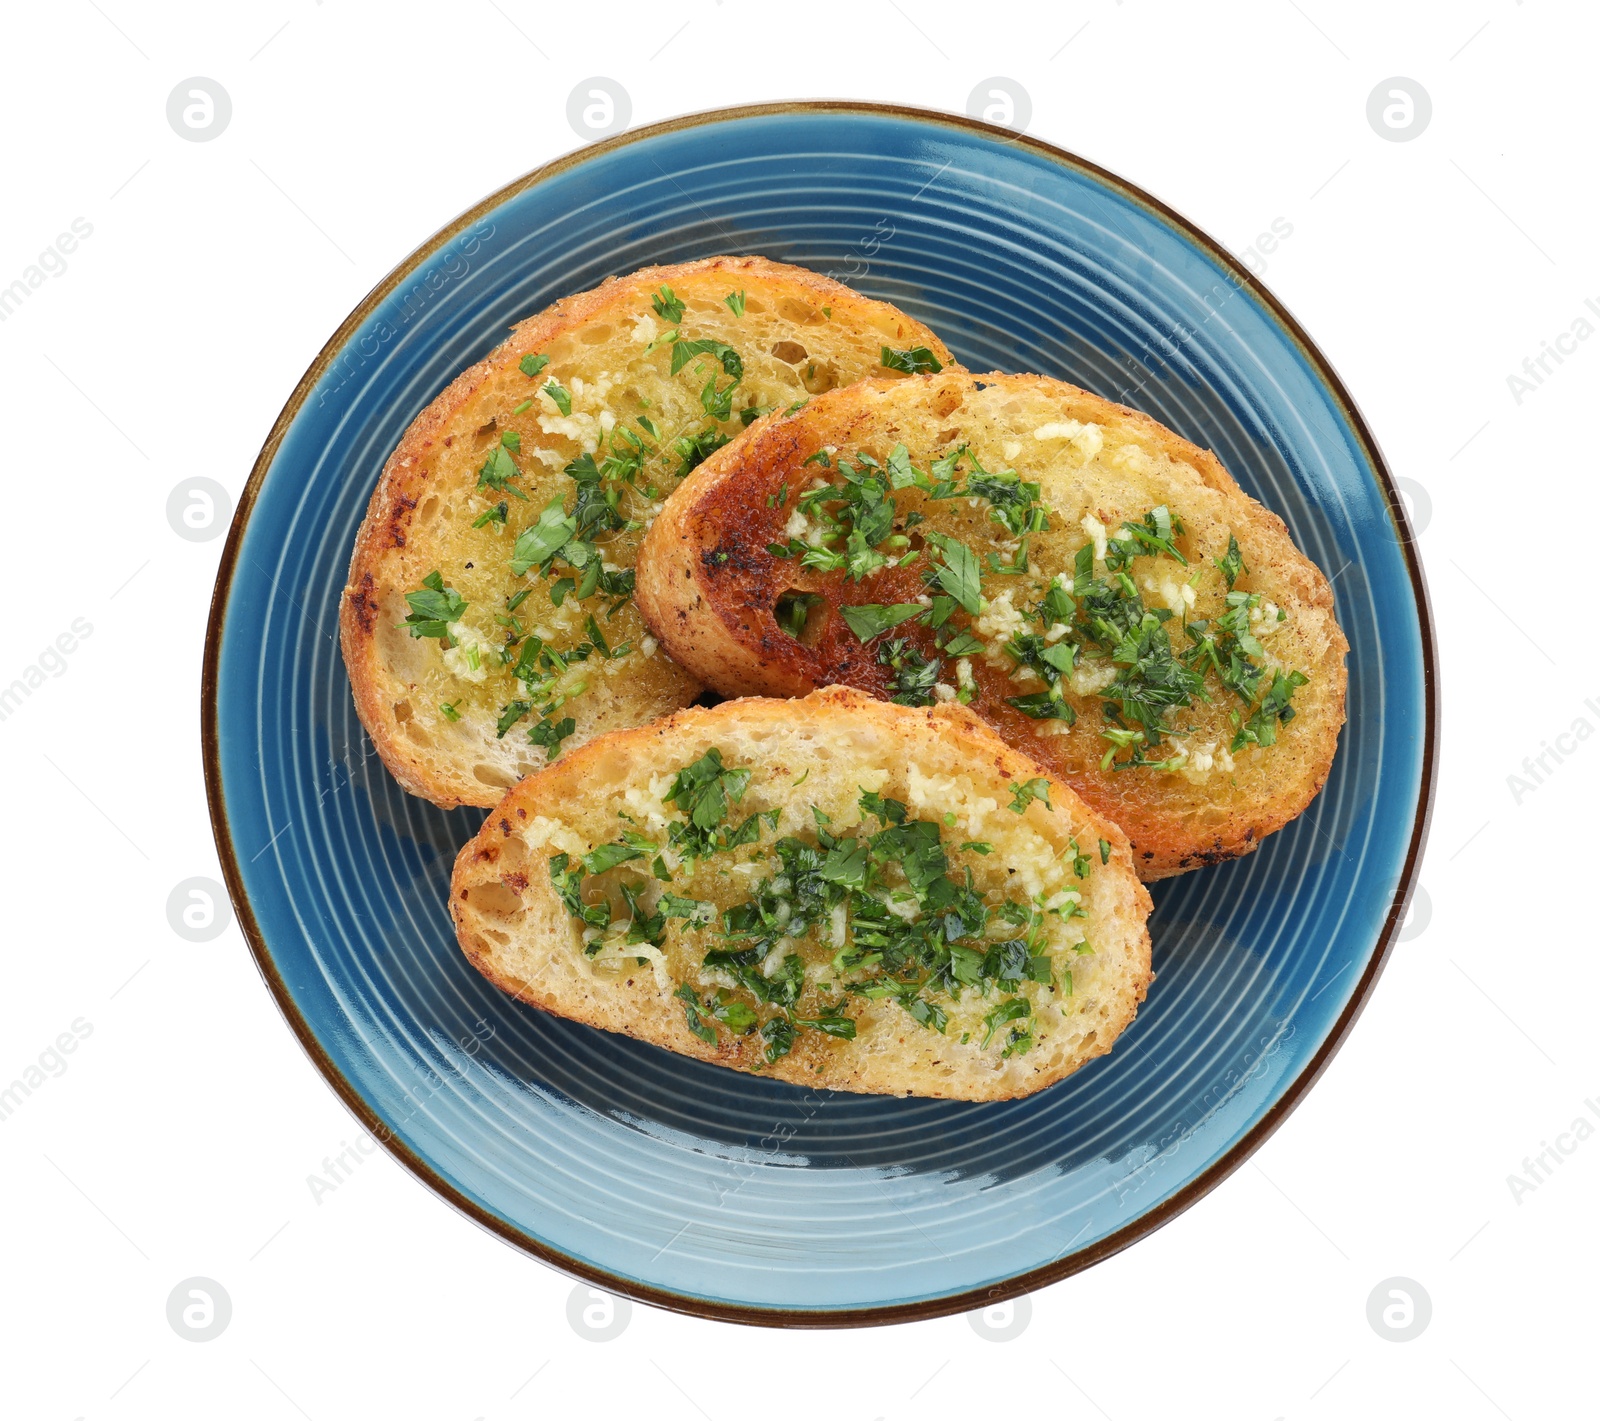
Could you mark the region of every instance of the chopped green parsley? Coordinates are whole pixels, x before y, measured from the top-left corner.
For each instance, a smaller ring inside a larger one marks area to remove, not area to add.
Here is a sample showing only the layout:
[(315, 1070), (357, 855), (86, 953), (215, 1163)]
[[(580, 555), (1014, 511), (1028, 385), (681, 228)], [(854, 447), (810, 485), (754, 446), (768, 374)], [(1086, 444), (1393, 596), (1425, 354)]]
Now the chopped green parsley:
[(450, 639), (449, 624), (459, 622), (468, 605), (455, 590), (444, 585), (441, 573), (436, 570), (423, 577), (421, 590), (406, 593), (406, 601), (411, 610), (404, 622), (413, 638)]
[[(736, 821), (735, 810), (750, 788), (751, 770), (727, 764), (716, 747), (679, 769), (662, 798), (684, 817), (670, 823), (665, 846), (632, 828), (576, 859), (564, 852), (550, 859), (551, 882), (581, 927), (591, 956), (607, 943), (663, 945), (671, 923), (682, 923), (682, 946), (700, 954), (701, 969), (725, 984), (706, 989), (681, 981), (673, 994), (683, 1005), (687, 1029), (710, 1045), (725, 1031), (734, 1036), (757, 1035), (759, 1061), (768, 1065), (791, 1053), (805, 1032), (852, 1040), (858, 1027), (851, 1000), (894, 1001), (922, 1028), (941, 1034), (948, 1029), (951, 1006), (969, 991), (993, 1003), (984, 1015), (984, 1047), (1002, 1033), (1002, 1058), (1030, 1049), (1033, 1009), (1028, 990), (1071, 993), (1071, 972), (1051, 957), (1049, 919), (1082, 916), (1076, 892), (1021, 902), (976, 890), (971, 873), (953, 870), (938, 822), (914, 818), (906, 804), (869, 790), (860, 794), (861, 823), (853, 833), (833, 833), (829, 815), (813, 805), (814, 832), (771, 839), (780, 815), (774, 810)], [(749, 846), (766, 870), (743, 900), (718, 913), (712, 904), (650, 884), (672, 878), (663, 858), (710, 860), (694, 877), (713, 872), (715, 860)], [(832, 954), (820, 981), (809, 985), (803, 943)], [(968, 842), (962, 850), (987, 854), (993, 845)]]
[(884, 345), (881, 350), (880, 363), (882, 367), (909, 374), (938, 373), (943, 369), (942, 364), (928, 347), (919, 346), (898, 352)]
[[(1198, 701), (1208, 701), (1207, 672), (1241, 700), (1230, 750), (1270, 745), (1294, 714), (1290, 698), (1306, 679), (1302, 671), (1267, 671), (1265, 653), (1250, 624), (1263, 596), (1234, 586), (1248, 572), (1233, 534), (1226, 555), (1212, 560), (1225, 585), (1225, 611), (1208, 621), (1147, 605), (1131, 572), (1135, 558), (1160, 557), (1188, 569), (1182, 519), (1164, 504), (1125, 522), (1107, 539), (1101, 576), (1094, 544), (1079, 548), (1071, 572), (1053, 578), (1028, 614), (1038, 627), (1013, 634), (1002, 647), (1021, 674), (1028, 671), (1044, 686), (1004, 700), (1029, 719), (1075, 724), (1079, 713), (1066, 692), (1079, 668), (1114, 672), (1096, 692), (1102, 704), (1103, 768), (1177, 769), (1185, 757), (1164, 747), (1168, 736), (1183, 733), (1175, 718)], [(835, 455), (820, 450), (805, 461), (833, 471), (835, 478), (799, 494), (795, 507), (815, 526), (808, 538), (768, 544), (769, 553), (822, 573), (841, 572), (858, 583), (882, 569), (920, 562), (929, 604), (864, 602), (839, 608), (848, 626), (865, 643), (910, 621), (934, 631), (935, 650), (952, 657), (968, 657), (985, 649), (969, 626), (949, 625), (954, 611), (976, 620), (986, 609), (983, 577), (1029, 574), (1028, 539), (1050, 527), (1038, 486), (1008, 469), (988, 470), (965, 443), (950, 448), (922, 471), (913, 464), (905, 445), (896, 445), (883, 462), (865, 453)], [(990, 552), (983, 561), (962, 539), (928, 528), (921, 509), (902, 514), (894, 495), (904, 489), (918, 489), (929, 503), (953, 499), (976, 500), (1017, 542), (1009, 563)], [(878, 652), (889, 697), (918, 705), (938, 679), (938, 658), (901, 636)], [(977, 689), (964, 673), (958, 696), (969, 703)], [(909, 534), (919, 524), (921, 548)]]

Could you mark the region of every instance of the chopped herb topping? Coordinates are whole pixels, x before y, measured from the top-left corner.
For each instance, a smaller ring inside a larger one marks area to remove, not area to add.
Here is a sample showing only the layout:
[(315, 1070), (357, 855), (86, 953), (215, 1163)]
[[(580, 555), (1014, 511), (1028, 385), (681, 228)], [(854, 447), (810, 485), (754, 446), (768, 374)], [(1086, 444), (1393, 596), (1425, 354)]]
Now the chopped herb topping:
[(1232, 752), (1236, 752), (1248, 745), (1272, 746), (1276, 741), (1278, 725), (1290, 721), (1296, 713), (1289, 702), (1294, 690), (1306, 683), (1308, 678), (1299, 671), (1275, 673), (1270, 687), (1253, 713), (1239, 728), (1230, 747)]
[(1047, 808), (1053, 809), (1049, 796), (1049, 780), (1039, 777), (1013, 786), (1013, 797), (1009, 807), (1017, 814), (1022, 814), (1035, 799), (1041, 800)]
[(747, 788), (751, 773), (748, 769), (725, 769), (720, 751), (714, 747), (696, 761), (680, 770), (662, 800), (676, 806), (686, 817), (686, 822), (673, 824), (668, 841), (686, 857), (696, 858), (751, 842), (758, 836), (760, 816), (752, 816), (735, 828), (727, 825), (730, 804), (737, 804)]
[(681, 322), (685, 309), (684, 303), (674, 295), (670, 287), (663, 284), (651, 298), (651, 303), (657, 317), (671, 324), (676, 325)]
[(523, 356), (519, 362), (519, 369), (526, 377), (535, 378), (549, 366), (549, 358), (542, 354), (529, 354)]
[(547, 716), (531, 729), (528, 734), (529, 742), (547, 749), (549, 759), (554, 760), (559, 754), (561, 742), (573, 734), (576, 729), (575, 719), (569, 716), (556, 720)]
[(914, 617), (924, 614), (927, 610), (919, 602), (888, 605), (864, 604), (840, 606), (840, 613), (857, 637), (864, 642)]
[(712, 427), (693, 435), (683, 435), (676, 439), (671, 447), (680, 462), (675, 474), (680, 478), (685, 477), (712, 453), (730, 442), (730, 438)]
[[(1004, 699), (1027, 718), (1074, 724), (1079, 713), (1066, 694), (1078, 668), (1115, 670), (1096, 692), (1103, 704), (1104, 768), (1179, 769), (1186, 755), (1160, 749), (1176, 728), (1172, 717), (1207, 696), (1207, 671), (1244, 702), (1245, 712), (1236, 716), (1233, 749), (1275, 743), (1277, 728), (1293, 717), (1288, 700), (1305, 679), (1302, 672), (1266, 672), (1263, 649), (1250, 627), (1262, 596), (1234, 588), (1247, 569), (1232, 534), (1226, 556), (1212, 560), (1226, 585), (1226, 610), (1209, 623), (1146, 604), (1130, 571), (1137, 557), (1159, 557), (1188, 568), (1182, 519), (1164, 504), (1122, 524), (1106, 541), (1102, 578), (1092, 543), (1079, 548), (1071, 573), (1052, 578), (1030, 614), (1039, 628), (1014, 634), (1004, 646), (1022, 680), (1030, 672), (1044, 687)], [(923, 584), (936, 592), (931, 605), (866, 603), (839, 609), (852, 630), (864, 643), (912, 619), (934, 630), (938, 651), (957, 658), (982, 653), (986, 645), (968, 627), (947, 625), (957, 609), (976, 620), (985, 610), (983, 575), (1018, 576), (1030, 573), (1028, 538), (1050, 527), (1039, 486), (1008, 470), (986, 470), (964, 442), (934, 459), (926, 472), (915, 467), (904, 444), (895, 446), (882, 463), (868, 453), (831, 455), (820, 449), (804, 462), (835, 471), (833, 480), (799, 494), (795, 506), (815, 526), (807, 537), (768, 544), (769, 553), (821, 572), (841, 572), (858, 582), (881, 570), (924, 559)], [(983, 561), (962, 539), (924, 527), (918, 549), (906, 531), (928, 518), (920, 508), (902, 515), (894, 496), (903, 489), (918, 489), (929, 503), (952, 499), (978, 500), (1017, 542), (1009, 563), (991, 551)], [(890, 697), (917, 690), (916, 678), (932, 660), (921, 650), (911, 686), (901, 684), (908, 667), (903, 645), (881, 653)], [(957, 694), (964, 704), (973, 700), (977, 685), (963, 672)], [(1199, 568), (1186, 581), (1196, 586)]]
[(880, 363), (882, 367), (910, 374), (937, 373), (943, 369), (942, 364), (928, 347), (919, 346), (898, 352), (884, 345), (881, 349)]
[(514, 576), (523, 576), (531, 567), (548, 562), (573, 536), (577, 528), (576, 520), (566, 514), (562, 498), (558, 497), (551, 500), (535, 523), (524, 529), (517, 539), (510, 558), (510, 567)]
[(1247, 570), (1244, 567), (1241, 553), (1235, 536), (1230, 532), (1228, 549), (1225, 556), (1214, 560), (1215, 564), (1222, 573), (1229, 591), (1233, 589), (1235, 583), (1240, 575)]
[(423, 578), (421, 590), (406, 593), (406, 601), (411, 610), (404, 622), (413, 638), (450, 639), (449, 624), (459, 622), (469, 604), (459, 597), (455, 589), (445, 587), (441, 573), (435, 570)]
[(942, 555), (942, 563), (937, 566), (935, 574), (936, 582), (970, 615), (977, 616), (981, 607), (981, 569), (977, 557), (965, 544), (954, 538), (930, 532), (926, 535), (929, 542), (938, 547)]
[(680, 340), (672, 344), (671, 373), (676, 375), (697, 356), (707, 354), (715, 356), (724, 372), (737, 382), (743, 376), (743, 364), (740, 355), (733, 347), (711, 339), (700, 339), (689, 341)]
[(909, 706), (930, 705), (934, 699), (933, 689), (939, 678), (943, 663), (939, 657), (928, 659), (903, 638), (896, 638), (880, 645), (877, 652), (877, 662), (893, 671), (888, 684), (889, 698), (894, 703)]
[(1135, 556), (1155, 554), (1171, 557), (1186, 567), (1189, 561), (1174, 545), (1173, 539), (1184, 532), (1181, 520), (1173, 517), (1164, 505), (1147, 513), (1140, 523), (1126, 522), (1122, 525), (1123, 533), (1108, 541), (1106, 560), (1108, 568), (1117, 571), (1128, 565)]
[(551, 378), (542, 388), (543, 392), (551, 399), (563, 417), (571, 416), (571, 393)]
[[(577, 858), (562, 853), (551, 859), (551, 882), (584, 932), (586, 952), (645, 943), (661, 947), (673, 922), (682, 923), (679, 949), (699, 950), (701, 970), (723, 985), (677, 984), (688, 1030), (709, 1045), (728, 1034), (757, 1036), (757, 1063), (768, 1066), (791, 1053), (807, 1031), (851, 1041), (859, 1028), (851, 1000), (896, 1001), (917, 1025), (941, 1034), (948, 1030), (952, 1005), (970, 991), (992, 1003), (984, 1012), (983, 1044), (1001, 1038), (1000, 1056), (1017, 1055), (1033, 1045), (1029, 1028), (1001, 1029), (1035, 1017), (1030, 991), (1071, 993), (1070, 970), (1051, 958), (1049, 919), (1082, 916), (1076, 889), (1023, 902), (976, 890), (971, 874), (953, 871), (938, 822), (914, 818), (906, 804), (875, 792), (860, 793), (861, 824), (853, 833), (834, 833), (829, 815), (813, 805), (814, 833), (767, 841), (748, 862), (765, 862), (767, 872), (749, 890), (750, 896), (718, 913), (712, 904), (673, 892), (664, 860), (729, 854), (777, 829), (778, 811), (756, 814), (735, 829), (729, 816), (751, 787), (751, 770), (727, 764), (716, 747), (679, 769), (662, 798), (684, 817), (670, 824), (665, 847), (633, 829)], [(802, 949), (807, 942), (834, 955), (813, 984)], [(967, 842), (962, 850), (987, 853), (993, 845)]]
[(501, 738), (520, 720), (528, 715), (533, 709), (532, 703), (526, 700), (514, 700), (502, 708), (497, 725), (497, 738)]
[(477, 489), (481, 490), (488, 489), (498, 493), (508, 492), (520, 499), (526, 500), (528, 495), (510, 481), (520, 476), (520, 472), (512, 458), (508, 448), (503, 441), (493, 446), (478, 473)]

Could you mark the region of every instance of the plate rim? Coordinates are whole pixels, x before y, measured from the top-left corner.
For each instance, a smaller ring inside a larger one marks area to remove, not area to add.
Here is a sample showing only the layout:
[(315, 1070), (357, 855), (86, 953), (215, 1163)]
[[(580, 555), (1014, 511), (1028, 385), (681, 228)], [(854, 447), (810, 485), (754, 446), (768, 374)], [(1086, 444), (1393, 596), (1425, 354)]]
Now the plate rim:
[[(395, 1160), (446, 1203), (501, 1240), (567, 1276), (653, 1307), (709, 1320), (775, 1327), (819, 1328), (898, 1324), (953, 1315), (1011, 1300), (1086, 1270), (1158, 1230), (1207, 1195), (1245, 1163), (1296, 1109), (1347, 1039), (1390, 956), (1417, 883), (1434, 807), (1438, 774), (1439, 678), (1431, 601), (1409, 515), (1377, 440), (1335, 369), (1289, 310), (1239, 259), (1182, 214), (1121, 176), (1056, 144), (967, 116), (906, 105), (850, 100), (796, 100), (732, 106), (679, 115), (581, 146), (510, 181), (455, 217), (398, 262), (360, 301), (321, 348), (292, 391), (264, 441), (236, 506), (220, 559), (207, 619), (201, 683), (201, 746), (209, 817), (229, 895), (252, 958), (285, 1021), (331, 1091)], [(832, 1309), (765, 1308), (694, 1297), (626, 1279), (562, 1252), (495, 1215), (444, 1178), (428, 1160), (397, 1138), (327, 1054), (277, 968), (246, 891), (227, 813), (222, 777), (218, 724), (219, 665), (224, 625), (242, 540), (262, 485), (290, 426), (350, 338), (401, 281), (484, 216), (529, 189), (604, 154), (659, 136), (748, 119), (822, 113), (885, 117), (964, 131), (1025, 149), (1105, 185), (1176, 229), (1258, 299), (1294, 344), (1341, 411), (1377, 478), (1400, 544), (1418, 613), (1423, 693), (1421, 784), (1401, 873), (1370, 959), (1349, 1001), (1309, 1060), (1257, 1122), (1222, 1156), (1161, 1203), (1095, 1244), (997, 1283), (920, 1301)]]

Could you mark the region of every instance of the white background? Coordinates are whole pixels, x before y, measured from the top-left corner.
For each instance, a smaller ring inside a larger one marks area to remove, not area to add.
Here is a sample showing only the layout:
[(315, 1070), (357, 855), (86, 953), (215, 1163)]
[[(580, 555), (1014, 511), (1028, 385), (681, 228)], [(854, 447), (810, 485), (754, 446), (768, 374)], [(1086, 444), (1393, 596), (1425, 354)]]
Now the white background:
[[(93, 231), (0, 325), (8, 620), (0, 686), (23, 673), (78, 616), (94, 630), (0, 726), (9, 911), (0, 990), (0, 1083), (24, 1072), (76, 1018), (93, 1031), (0, 1125), (4, 1276), (0, 1410), (17, 1417), (510, 1418), (551, 1414), (881, 1418), (979, 1412), (1076, 1418), (1535, 1417), (1592, 1414), (1600, 1140), (1562, 1135), (1600, 1093), (1592, 808), (1600, 744), (1586, 739), (1529, 792), (1507, 778), (1578, 718), (1600, 727), (1600, 682), (1575, 612), (1593, 600), (1595, 444), (1591, 433), (1600, 341), (1582, 343), (1520, 400), (1507, 378), (1600, 300), (1593, 86), (1600, 27), (1592, 6), (1487, 0), (1428, 6), (1288, 0), (1233, 6), (1078, 0), (1036, 9), (882, 0), (788, 6), (734, 0), (633, 8), (480, 0), (430, 7), (283, 0), (228, 6), (65, 0), (5, 12), (3, 287), (78, 217)], [(625, 86), (636, 124), (719, 104), (793, 97), (856, 97), (962, 110), (980, 79), (1006, 75), (1032, 96), (1031, 131), (1133, 179), (1243, 255), (1278, 218), (1293, 234), (1252, 263), (1319, 342), (1363, 407), (1397, 474), (1413, 481), (1446, 674), (1442, 774), (1419, 910), (1352, 1037), (1307, 1101), (1252, 1162), (1187, 1214), (1117, 1258), (1036, 1295), (1022, 1334), (997, 1344), (959, 1317), (887, 1330), (799, 1335), (715, 1325), (635, 1307), (625, 1332), (602, 1346), (568, 1324), (569, 1281), (477, 1230), (379, 1152), (317, 1199), (306, 1182), (358, 1132), (281, 1022), (234, 927), (199, 945), (169, 928), (165, 902), (181, 879), (220, 876), (206, 814), (198, 738), (201, 642), (220, 541), (186, 542), (166, 522), (173, 485), (203, 475), (237, 495), (274, 416), (328, 334), (392, 265), (463, 207), (578, 142), (564, 115), (574, 84), (598, 72)], [(1432, 96), (1432, 123), (1411, 142), (1384, 141), (1367, 123), (1367, 95), (1391, 75), (1414, 79)], [(167, 94), (193, 74), (224, 86), (234, 115), (214, 142), (183, 142), (166, 121)], [(222, 1283), (234, 1310), (224, 1333), (200, 1345), (168, 1326), (168, 1293), (196, 1274)], [(1415, 1341), (1394, 1342), (1368, 1324), (1368, 1294), (1400, 1275), (1431, 1297), (1432, 1321)], [(1572, 1148), (1534, 1189), (1512, 1193), (1526, 1159), (1563, 1141)]]

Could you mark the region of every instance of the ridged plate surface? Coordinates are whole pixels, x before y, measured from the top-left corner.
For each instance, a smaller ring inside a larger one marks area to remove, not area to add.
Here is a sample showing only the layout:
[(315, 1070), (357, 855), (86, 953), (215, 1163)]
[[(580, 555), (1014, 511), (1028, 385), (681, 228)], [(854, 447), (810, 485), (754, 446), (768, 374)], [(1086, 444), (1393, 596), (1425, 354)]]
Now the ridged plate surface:
[[(702, 1313), (788, 1323), (885, 1320), (969, 1307), (1070, 1272), (1124, 1245), (1197, 1197), (1242, 1160), (1310, 1084), (1372, 985), (1419, 852), (1431, 779), (1431, 648), (1422, 583), (1376, 451), (1320, 356), (1226, 256), (1151, 199), (1066, 154), (933, 114), (839, 106), (736, 111), (679, 121), (589, 150), (510, 187), (424, 246), (351, 317), (295, 392), (241, 502), (220, 575), (207, 654), (207, 757), (214, 820), (238, 909), (266, 979), (323, 1073), (396, 1154), (447, 1198), (523, 1247), (617, 1291)], [(826, 271), (929, 322), (972, 370), (1042, 371), (1135, 406), (1213, 450), (1331, 577), (1350, 644), (1350, 716), (1328, 786), (1306, 814), (1249, 858), (1159, 885), (1152, 923), (1157, 979), (1136, 1022), (1108, 1056), (1034, 1099), (971, 1106), (811, 1092), (707, 1066), (517, 1006), (474, 973), (455, 945), (444, 902), (452, 859), (482, 815), (434, 810), (389, 779), (356, 717), (337, 643), (337, 604), (354, 535), (380, 467), (415, 414), (522, 316), (617, 272), (716, 253), (757, 253)]]

